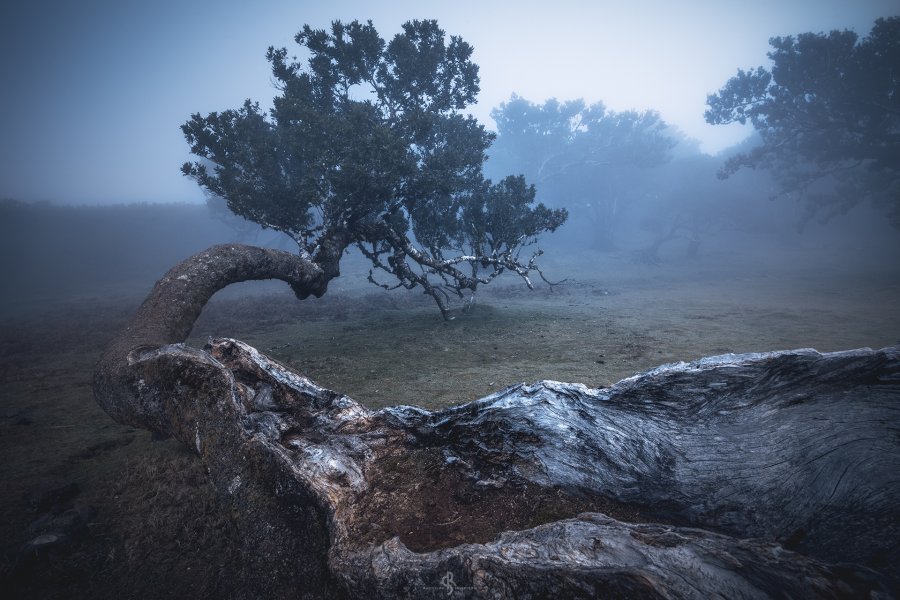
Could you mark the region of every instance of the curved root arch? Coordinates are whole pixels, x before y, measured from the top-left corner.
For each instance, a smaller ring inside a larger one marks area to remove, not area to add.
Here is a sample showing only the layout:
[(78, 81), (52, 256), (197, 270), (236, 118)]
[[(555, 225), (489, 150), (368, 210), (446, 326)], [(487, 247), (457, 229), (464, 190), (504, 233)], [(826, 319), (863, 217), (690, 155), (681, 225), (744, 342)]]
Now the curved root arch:
[(95, 381), (96, 400), (117, 420), (175, 436), (199, 453), (220, 493), (232, 502), (256, 574), (253, 593), (284, 597), (605, 597), (826, 597), (898, 593), (891, 576), (900, 560), (900, 348), (821, 354), (811, 350), (719, 357), (660, 367), (601, 390), (550, 381), (518, 386), (469, 404), (435, 412), (402, 406), (372, 412), (345, 396), (324, 389), (237, 340), (214, 340), (202, 351), (181, 344), (206, 301), (219, 287), (245, 279), (279, 278), (289, 282), (300, 296), (325, 291), (320, 268), (295, 255), (240, 246), (223, 246), (190, 258), (167, 274), (98, 365)]

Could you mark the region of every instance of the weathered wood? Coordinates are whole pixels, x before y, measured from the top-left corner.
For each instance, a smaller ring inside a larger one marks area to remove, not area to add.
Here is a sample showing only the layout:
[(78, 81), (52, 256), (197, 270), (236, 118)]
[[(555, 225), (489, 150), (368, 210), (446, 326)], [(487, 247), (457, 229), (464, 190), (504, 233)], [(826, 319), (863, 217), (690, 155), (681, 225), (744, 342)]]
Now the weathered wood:
[[(127, 390), (116, 389), (129, 377), (129, 353), (138, 348), (156, 348), (167, 344), (183, 342), (189, 334), (202, 309), (215, 293), (233, 283), (251, 280), (280, 279), (289, 284), (299, 298), (323, 294), (327, 286), (327, 280), (318, 264), (287, 252), (236, 244), (212, 247), (179, 263), (158, 281), (129, 324), (111, 343), (95, 370), (94, 382), (95, 396), (103, 409), (118, 421), (150, 429), (163, 434), (169, 434), (171, 416), (160, 412), (157, 406), (140, 404), (139, 399)], [(175, 421), (181, 419), (176, 413)]]
[[(256, 574), (255, 593), (280, 597), (428, 598), (625, 597), (669, 598), (868, 597), (871, 592), (897, 596), (900, 532), (900, 347), (822, 354), (811, 350), (723, 356), (659, 367), (604, 389), (548, 381), (514, 387), (465, 405), (434, 412), (404, 406), (370, 411), (343, 395), (326, 390), (239, 341), (220, 338), (199, 351), (168, 339), (148, 343), (133, 332), (159, 330), (140, 322), (122, 335), (100, 364), (94, 390), (99, 401), (115, 418), (174, 436), (198, 452), (219, 491), (232, 503)], [(317, 275), (301, 270), (300, 289)], [(155, 302), (168, 303), (164, 289)]]

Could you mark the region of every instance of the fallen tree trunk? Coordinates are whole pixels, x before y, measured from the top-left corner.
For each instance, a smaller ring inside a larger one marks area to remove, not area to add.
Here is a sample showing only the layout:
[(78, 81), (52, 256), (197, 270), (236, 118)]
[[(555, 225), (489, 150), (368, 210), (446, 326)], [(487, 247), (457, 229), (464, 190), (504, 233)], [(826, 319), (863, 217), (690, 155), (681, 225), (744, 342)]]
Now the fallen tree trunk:
[[(844, 597), (897, 594), (896, 570), (900, 556), (900, 347), (821, 354), (812, 350), (724, 356), (659, 367), (604, 389), (548, 381), (514, 387), (465, 405), (435, 412), (400, 406), (372, 412), (343, 395), (328, 391), (237, 340), (214, 339), (202, 350), (180, 344), (214, 287), (241, 278), (285, 278), (302, 295), (321, 275), (304, 259), (239, 247), (222, 247), (185, 261), (160, 281), (131, 327), (120, 336), (96, 368), (96, 399), (115, 419), (175, 437), (198, 452), (220, 493), (232, 503), (256, 578), (252, 594), (274, 597), (444, 598), (609, 597), (685, 598)], [(230, 253), (240, 257), (242, 266), (223, 277), (212, 265), (228, 265)]]

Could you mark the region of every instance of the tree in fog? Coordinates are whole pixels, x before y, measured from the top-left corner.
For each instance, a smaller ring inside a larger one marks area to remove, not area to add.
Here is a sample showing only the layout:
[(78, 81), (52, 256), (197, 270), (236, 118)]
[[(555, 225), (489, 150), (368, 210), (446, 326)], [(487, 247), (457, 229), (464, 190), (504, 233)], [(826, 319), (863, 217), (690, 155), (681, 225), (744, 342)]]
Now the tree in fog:
[(771, 69), (741, 70), (716, 93), (708, 96), (705, 118), (710, 124), (751, 123), (762, 139), (761, 145), (728, 159), (721, 172), (726, 177), (745, 167), (770, 169), (780, 186), (780, 194), (803, 199), (810, 217), (817, 213), (827, 219), (867, 199), (885, 210), (894, 225), (900, 227), (900, 17), (878, 19), (869, 35), (860, 40), (855, 32), (845, 31), (771, 38)]
[(552, 98), (543, 104), (535, 104), (515, 95), (509, 101), (502, 104), (492, 112), (498, 131), (498, 138), (491, 150), (492, 168), (522, 172), (541, 187), (543, 198), (571, 207), (591, 221), (595, 247), (610, 248), (617, 219), (624, 205), (641, 196), (647, 168), (658, 166), (669, 160), (669, 150), (677, 143), (670, 135), (668, 126), (655, 111), (609, 111), (601, 102), (587, 106), (582, 100), (562, 102)]
[(768, 235), (776, 231), (782, 223), (771, 217), (771, 208), (766, 198), (769, 181), (765, 172), (747, 172), (725, 180), (716, 177), (720, 159), (700, 152), (698, 148), (687, 148), (683, 152), (679, 142), (679, 150), (669, 163), (659, 168), (650, 182), (650, 198), (641, 205), (638, 221), (639, 226), (651, 236), (646, 246), (637, 252), (637, 259), (654, 264), (660, 262), (662, 249), (671, 246), (688, 259), (698, 259), (705, 243), (725, 232), (741, 231), (758, 235)]
[[(269, 48), (267, 56), (280, 92), (268, 114), (248, 99), (239, 109), (194, 116), (181, 127), (198, 160), (184, 165), (182, 171), (214, 194), (224, 198), (230, 211), (263, 226), (284, 232), (296, 241), (302, 254), (323, 268), (326, 280), (337, 276), (339, 260), (347, 248), (355, 244), (372, 263), (369, 279), (385, 287), (423, 288), (447, 318), (449, 293), (463, 297), (507, 270), (518, 273), (530, 287), (537, 253), (525, 258), (521, 252), (543, 232), (553, 231), (566, 220), (566, 210), (552, 210), (534, 202), (535, 190), (520, 177), (505, 177), (497, 184), (483, 178), (482, 165), (493, 136), (471, 116), (462, 114), (479, 92), (478, 67), (471, 61), (472, 47), (455, 35), (447, 39), (435, 21), (409, 21), (388, 44), (370, 24), (334, 22), (329, 31), (306, 27), (294, 38), (309, 58), (304, 63), (289, 57), (287, 49)], [(378, 270), (391, 276), (392, 284), (377, 279)]]

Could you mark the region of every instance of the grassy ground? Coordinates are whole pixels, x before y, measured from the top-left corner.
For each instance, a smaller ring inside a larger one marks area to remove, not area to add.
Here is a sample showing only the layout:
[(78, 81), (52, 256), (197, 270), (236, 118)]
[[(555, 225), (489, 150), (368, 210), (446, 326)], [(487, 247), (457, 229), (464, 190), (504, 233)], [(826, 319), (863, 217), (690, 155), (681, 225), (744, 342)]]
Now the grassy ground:
[[(550, 270), (569, 280), (552, 291), (545, 286), (531, 292), (509, 280), (483, 293), (473, 311), (446, 323), (423, 296), (384, 293), (338, 281), (324, 299), (298, 302), (279, 287), (261, 287), (265, 294), (225, 294), (212, 300), (188, 342), (201, 346), (209, 335), (236, 336), (321, 383), (373, 407), (405, 403), (435, 408), (474, 399), (518, 382), (551, 379), (605, 386), (641, 370), (664, 363), (715, 354), (806, 347), (828, 350), (892, 345), (900, 341), (900, 276), (892, 269), (770, 267), (707, 261), (657, 266), (627, 263), (598, 256), (593, 269), (556, 263)], [(22, 597), (229, 597), (242, 583), (237, 537), (201, 466), (186, 449), (114, 423), (92, 402), (91, 371), (105, 344), (125, 324), (141, 299), (142, 292), (113, 298), (94, 297), (55, 301), (4, 319), (0, 331), (0, 516), (4, 577), (13, 577), (11, 587)], [(21, 545), (33, 536), (26, 529), (40, 515), (30, 510), (23, 496), (47, 479), (78, 483), (80, 493), (59, 506), (89, 505), (97, 509), (83, 534), (46, 560), (15, 566)]]

